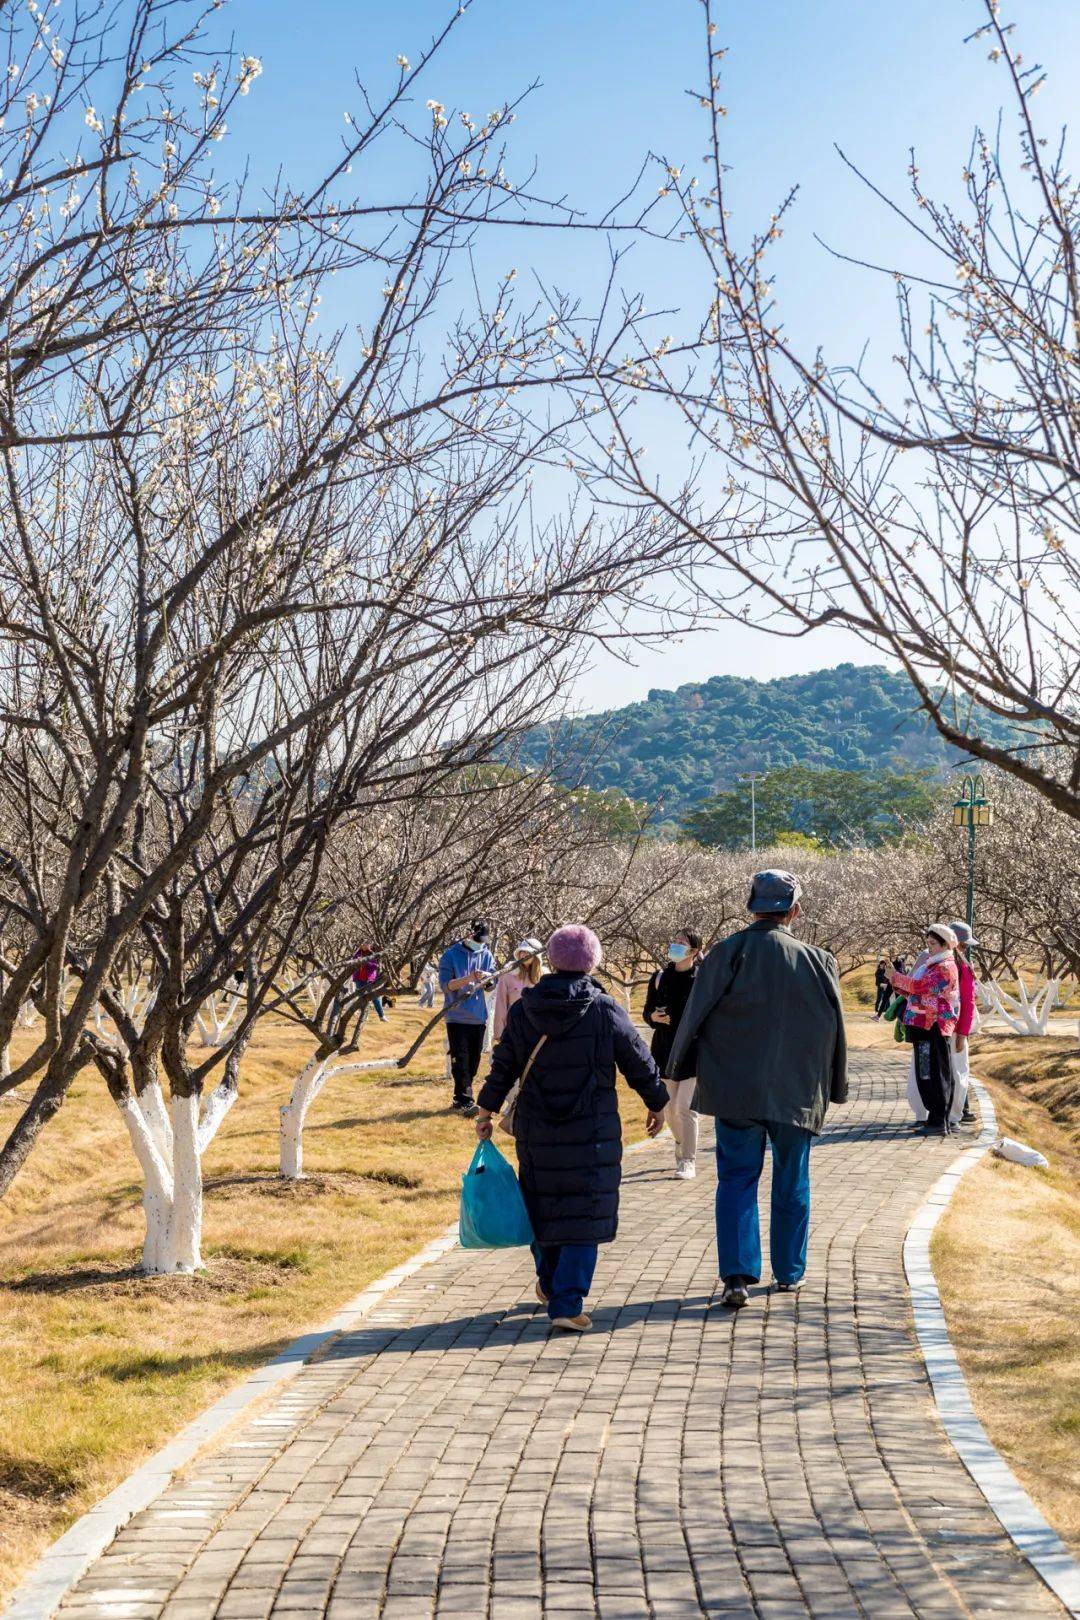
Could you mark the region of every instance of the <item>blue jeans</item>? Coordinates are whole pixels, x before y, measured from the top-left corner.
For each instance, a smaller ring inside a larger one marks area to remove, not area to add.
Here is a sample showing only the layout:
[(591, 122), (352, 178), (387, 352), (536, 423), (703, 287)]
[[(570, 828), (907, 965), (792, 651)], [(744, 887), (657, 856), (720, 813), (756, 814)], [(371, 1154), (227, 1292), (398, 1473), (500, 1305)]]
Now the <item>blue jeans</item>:
[(720, 1277), (725, 1281), (738, 1277), (756, 1283), (761, 1277), (762, 1260), (757, 1192), (768, 1138), (772, 1149), (770, 1255), (773, 1273), (779, 1283), (794, 1283), (805, 1273), (810, 1207), (809, 1156), (812, 1133), (793, 1124), (770, 1121), (715, 1121), (717, 1170), (716, 1219)]
[(540, 1288), (548, 1297), (547, 1311), (550, 1319), (579, 1316), (593, 1279), (598, 1251), (596, 1244), (541, 1245), (535, 1242), (532, 1246)]

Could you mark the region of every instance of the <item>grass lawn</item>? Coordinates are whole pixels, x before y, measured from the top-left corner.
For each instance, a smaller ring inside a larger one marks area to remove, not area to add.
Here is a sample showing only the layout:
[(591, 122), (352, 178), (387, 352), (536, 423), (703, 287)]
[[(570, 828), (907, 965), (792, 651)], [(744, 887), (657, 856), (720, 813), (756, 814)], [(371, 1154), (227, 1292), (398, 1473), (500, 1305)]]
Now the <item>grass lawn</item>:
[[(276, 1179), (278, 1111), (310, 1049), (307, 1038), (283, 1021), (263, 1021), (245, 1061), (240, 1098), (206, 1157), (205, 1275), (146, 1279), (134, 1273), (142, 1237), (140, 1190), (131, 1149), (101, 1082), (86, 1070), (0, 1209), (0, 1308), (4, 1323), (5, 1374), (0, 1390), (0, 1600), (50, 1540), (231, 1384), (445, 1228), (456, 1217), (459, 1178), (473, 1150), (472, 1127), (449, 1113), (439, 1036), (413, 1070), (346, 1076), (330, 1082), (312, 1108), (304, 1141), (308, 1180), (292, 1186)], [(1075, 1542), (1080, 1536), (1076, 1323), (1080, 1318), (1080, 1150), (1071, 1145), (1062, 1110), (1075, 1103), (1080, 1056), (1066, 1041), (1024, 1041), (988, 1036), (978, 1050), (977, 1073), (1003, 1081), (993, 1088), (1004, 1130), (1039, 1145), (1052, 1161), (1050, 1172), (1034, 1172), (988, 1160), (964, 1182), (935, 1242), (935, 1262), (949, 1319), (982, 1419), (1053, 1523)], [(399, 1002), (388, 1022), (365, 1031), (365, 1056), (396, 1055), (426, 1018), (412, 1002)], [(891, 1029), (868, 1018), (865, 984), (847, 984), (852, 1045), (892, 1048)], [(628, 1140), (642, 1135), (643, 1112), (633, 1094), (622, 1092)], [(15, 1118), (15, 1107), (0, 1100), (0, 1131)]]
[[(1080, 1052), (1075, 1035), (1031, 1039), (991, 1033), (975, 1039), (972, 1069), (993, 1094), (1000, 1132), (1038, 1147), (1051, 1162), (1048, 1171), (1025, 1169), (989, 1155), (962, 1181), (932, 1241), (932, 1260), (952, 1337), (980, 1419), (1043, 1513), (1075, 1551), (1080, 1552)], [(890, 1024), (874, 1022), (866, 1010), (865, 985), (857, 983), (847, 995), (849, 1042), (854, 1049), (894, 1049)]]
[[(330, 1082), (312, 1107), (305, 1136), (306, 1181), (291, 1185), (276, 1179), (278, 1110), (310, 1049), (309, 1039), (282, 1020), (263, 1020), (243, 1065), (240, 1097), (205, 1158), (204, 1276), (142, 1278), (133, 1272), (142, 1241), (141, 1191), (129, 1142), (101, 1081), (86, 1069), (0, 1208), (0, 1311), (4, 1324), (4, 1375), (0, 1391), (0, 1599), (52, 1538), (230, 1385), (445, 1228), (456, 1216), (460, 1177), (476, 1144), (471, 1124), (451, 1115), (439, 1032), (413, 1069), (348, 1076)], [(362, 1056), (397, 1055), (430, 1015), (402, 1000), (382, 1026), (371, 1020)], [(644, 1116), (636, 1096), (622, 1092), (629, 1137), (641, 1136)], [(9, 1129), (17, 1110), (0, 1103), (0, 1130)]]
[(995, 1035), (976, 1039), (972, 1068), (991, 1090), (1001, 1132), (1037, 1147), (1051, 1162), (1047, 1171), (1016, 1166), (989, 1155), (961, 1183), (933, 1238), (932, 1258), (950, 1330), (981, 1421), (1045, 1515), (1076, 1552), (1080, 1553), (1080, 1132), (1080, 1053), (1075, 1038), (1020, 1039)]

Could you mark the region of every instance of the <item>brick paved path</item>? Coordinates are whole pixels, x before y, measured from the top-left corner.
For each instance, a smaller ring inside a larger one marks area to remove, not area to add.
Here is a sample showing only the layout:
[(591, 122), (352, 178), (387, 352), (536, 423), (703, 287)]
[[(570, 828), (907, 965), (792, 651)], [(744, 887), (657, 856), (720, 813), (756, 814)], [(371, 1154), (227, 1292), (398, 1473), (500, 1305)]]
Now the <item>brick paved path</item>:
[(482, 1256), (455, 1250), (408, 1281), (219, 1449), (199, 1462), (128, 1526), (63, 1604), (64, 1618), (236, 1620), (327, 1615), (332, 1620), (398, 1620), (463, 1615), (499, 1620), (565, 1615), (631, 1620), (688, 1616), (829, 1617), (1060, 1616), (1064, 1611), (1014, 1550), (940, 1431), (911, 1333), (900, 1246), (909, 1218), (956, 1148), (911, 1137), (902, 1097), (903, 1065), (893, 1054), (857, 1057), (855, 1088), (813, 1154), (814, 1214), (808, 1282), (798, 1298), (761, 1291), (738, 1317), (715, 1305), (710, 1164), (693, 1184), (673, 1182), (667, 1140), (627, 1160), (621, 1239), (603, 1251), (592, 1306), (597, 1329), (581, 1339), (552, 1334), (533, 1301), (530, 1260), (520, 1250)]

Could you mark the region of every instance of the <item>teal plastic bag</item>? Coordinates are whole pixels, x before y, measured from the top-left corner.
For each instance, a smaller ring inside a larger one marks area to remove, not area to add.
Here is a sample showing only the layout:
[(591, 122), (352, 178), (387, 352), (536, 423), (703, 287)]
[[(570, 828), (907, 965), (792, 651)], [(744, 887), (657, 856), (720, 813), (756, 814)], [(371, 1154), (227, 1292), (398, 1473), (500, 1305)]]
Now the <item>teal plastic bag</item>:
[(515, 1171), (492, 1141), (479, 1143), (468, 1170), (464, 1175), (460, 1203), (459, 1240), (463, 1248), (484, 1249), (530, 1245), (535, 1239)]

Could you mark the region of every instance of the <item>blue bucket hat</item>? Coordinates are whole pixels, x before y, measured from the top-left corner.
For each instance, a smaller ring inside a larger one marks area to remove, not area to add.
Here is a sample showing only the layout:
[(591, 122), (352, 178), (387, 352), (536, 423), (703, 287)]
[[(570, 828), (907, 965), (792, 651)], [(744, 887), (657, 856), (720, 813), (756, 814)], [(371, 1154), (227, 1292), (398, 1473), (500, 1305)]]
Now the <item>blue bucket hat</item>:
[(801, 885), (795, 876), (785, 871), (770, 869), (754, 874), (750, 896), (747, 903), (747, 910), (757, 915), (782, 914), (790, 911), (802, 894)]

